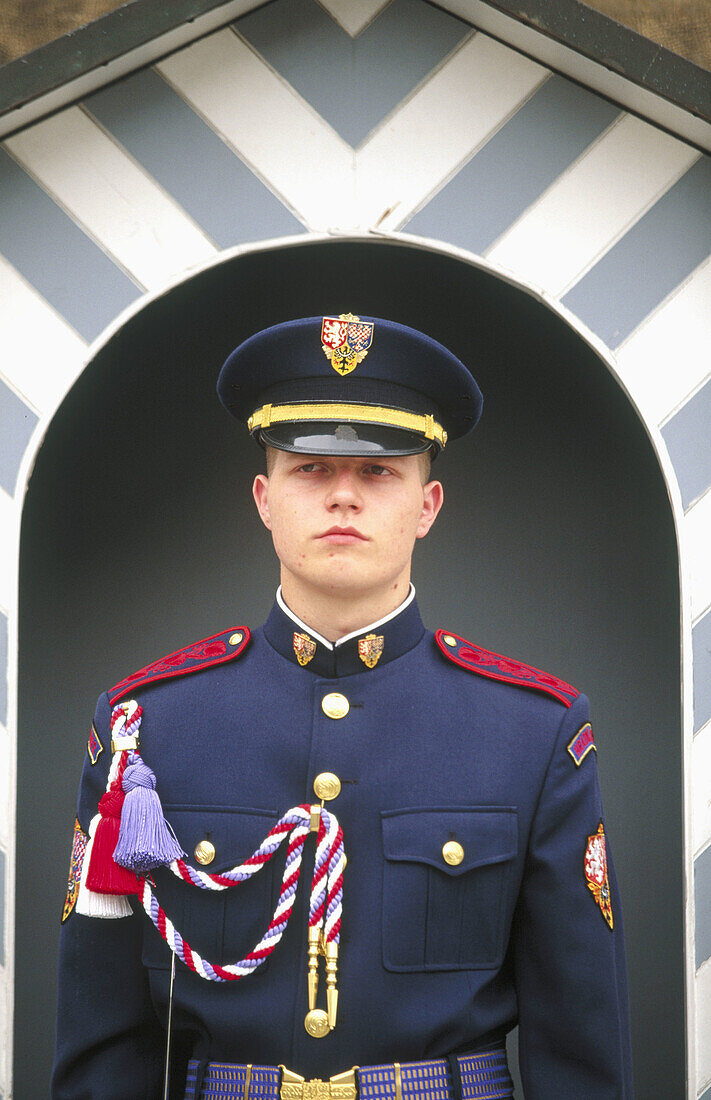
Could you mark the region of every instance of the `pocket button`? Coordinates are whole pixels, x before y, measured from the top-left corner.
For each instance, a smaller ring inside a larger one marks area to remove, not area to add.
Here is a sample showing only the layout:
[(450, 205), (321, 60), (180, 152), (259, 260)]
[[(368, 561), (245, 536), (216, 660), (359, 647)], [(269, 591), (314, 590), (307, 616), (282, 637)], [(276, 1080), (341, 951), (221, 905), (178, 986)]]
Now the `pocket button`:
[(464, 850), (461, 844), (456, 841), (447, 841), (442, 848), (442, 855), (445, 862), (451, 866), (457, 866), (461, 864), (464, 858)]
[(214, 860), (216, 853), (214, 845), (208, 840), (204, 839), (197, 844), (195, 848), (195, 857), (201, 865), (208, 865)]

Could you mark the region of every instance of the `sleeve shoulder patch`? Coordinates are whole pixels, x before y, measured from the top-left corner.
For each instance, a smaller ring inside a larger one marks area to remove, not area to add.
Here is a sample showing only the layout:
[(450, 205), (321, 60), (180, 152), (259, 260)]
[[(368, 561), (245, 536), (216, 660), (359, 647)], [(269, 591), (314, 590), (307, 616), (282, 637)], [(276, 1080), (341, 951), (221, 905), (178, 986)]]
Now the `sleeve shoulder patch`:
[(591, 892), (598, 907), (606, 923), (611, 931), (615, 928), (611, 904), (611, 893), (608, 872), (606, 841), (603, 822), (601, 820), (595, 833), (587, 837), (587, 841), (584, 858), (584, 870), (586, 885)]
[(567, 750), (578, 768), (587, 755), (592, 751), (597, 751), (594, 741), (592, 727), (588, 721), (578, 731), (572, 740), (568, 745)]
[(81, 828), (79, 821), (75, 819), (66, 898), (64, 903), (62, 915), (62, 924), (66, 921), (74, 909), (78, 895), (83, 863), (88, 843), (88, 838)]
[(580, 693), (573, 686), (554, 676), (534, 667), (482, 648), (450, 632), (440, 629), (435, 634), (435, 641), (444, 656), (454, 663), (472, 672), (484, 677), (543, 692), (553, 696), (567, 707), (571, 706)]
[(105, 750), (99, 737), (98, 733), (94, 724), (92, 723), (87, 746), (88, 753), (92, 766), (96, 764), (99, 756)]
[(192, 673), (230, 661), (238, 657), (245, 650), (252, 636), (247, 626), (234, 627), (204, 639), (165, 656), (126, 677), (107, 692), (111, 706), (128, 694), (150, 683)]

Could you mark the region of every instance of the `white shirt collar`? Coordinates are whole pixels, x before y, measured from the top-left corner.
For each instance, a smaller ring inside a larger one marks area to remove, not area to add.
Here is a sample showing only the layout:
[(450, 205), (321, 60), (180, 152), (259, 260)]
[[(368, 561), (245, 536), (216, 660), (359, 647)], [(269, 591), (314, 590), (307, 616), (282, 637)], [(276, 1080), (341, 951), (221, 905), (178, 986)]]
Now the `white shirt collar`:
[(290, 610), (283, 599), (281, 585), (277, 588), (276, 599), (278, 604), (282, 610), (294, 623), (307, 632), (330, 651), (353, 638), (375, 630), (394, 618), (408, 607), (415, 597), (415, 586), (410, 582), (409, 593), (403, 602), (394, 610), (384, 617), (368, 625), (339, 638), (336, 642), (332, 643), (313, 629)]

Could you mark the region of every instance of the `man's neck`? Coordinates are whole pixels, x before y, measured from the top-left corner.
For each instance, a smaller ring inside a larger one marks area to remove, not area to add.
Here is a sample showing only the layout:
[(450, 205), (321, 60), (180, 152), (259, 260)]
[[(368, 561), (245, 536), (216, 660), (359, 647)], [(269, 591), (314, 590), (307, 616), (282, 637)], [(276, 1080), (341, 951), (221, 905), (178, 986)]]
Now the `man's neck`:
[(349, 598), (342, 595), (330, 596), (316, 592), (305, 592), (297, 585), (290, 584), (288, 577), (282, 576), (281, 595), (286, 606), (305, 624), (332, 643), (388, 616), (406, 600), (410, 592), (409, 577), (404, 578), (385, 592), (357, 594)]

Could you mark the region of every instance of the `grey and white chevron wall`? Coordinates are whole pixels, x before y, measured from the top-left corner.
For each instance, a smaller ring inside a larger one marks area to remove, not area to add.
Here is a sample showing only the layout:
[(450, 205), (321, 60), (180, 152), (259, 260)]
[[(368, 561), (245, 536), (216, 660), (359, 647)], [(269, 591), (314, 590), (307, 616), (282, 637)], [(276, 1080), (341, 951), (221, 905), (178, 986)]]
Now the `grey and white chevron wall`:
[(711, 157), (423, 0), (273, 0), (180, 50), (5, 139), (0, 150), (0, 871), (0, 958), (7, 1041), (0, 1043), (0, 1090), (9, 1095), (13, 951), (15, 762), (19, 526), (25, 485), (41, 435), (102, 334), (130, 307), (228, 249), (278, 238), (333, 234), (427, 238), (483, 259), (569, 313), (606, 352), (665, 460), (678, 517), (693, 689), (693, 718), (687, 758), (690, 835), (696, 898), (689, 901), (695, 948), (696, 1077), (690, 1095), (711, 1096), (711, 362)]

